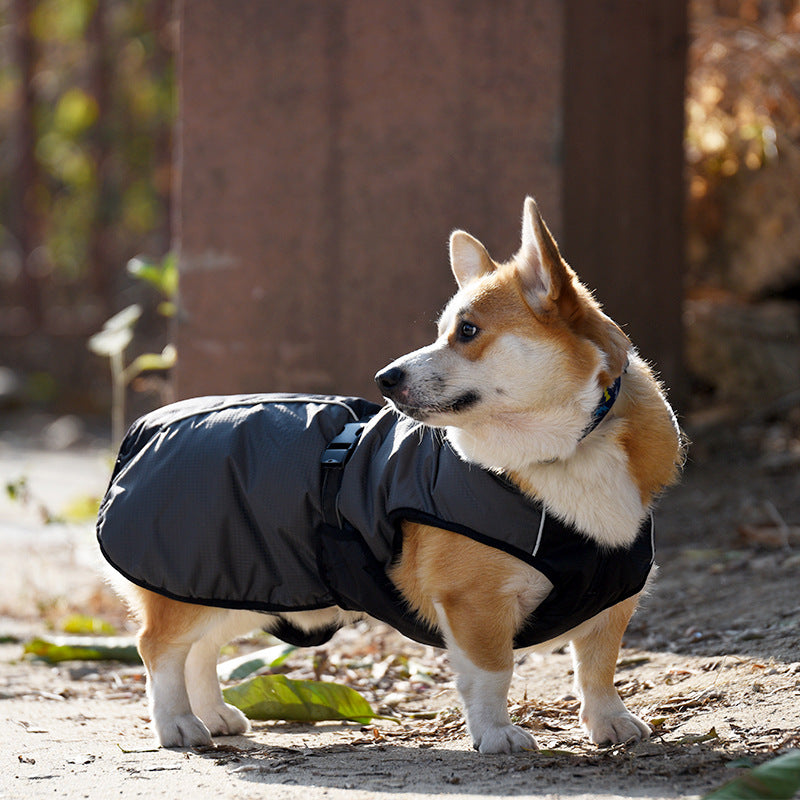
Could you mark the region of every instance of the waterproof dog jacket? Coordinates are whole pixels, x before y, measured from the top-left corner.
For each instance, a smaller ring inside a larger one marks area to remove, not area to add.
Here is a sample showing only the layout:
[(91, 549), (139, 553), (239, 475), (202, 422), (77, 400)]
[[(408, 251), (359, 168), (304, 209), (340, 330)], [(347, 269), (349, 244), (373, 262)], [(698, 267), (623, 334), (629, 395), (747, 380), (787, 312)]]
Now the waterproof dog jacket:
[[(175, 403), (143, 417), (131, 427), (123, 443), (98, 518), (97, 534), (104, 557), (131, 582), (172, 598), (201, 604), (278, 613), (336, 606), (370, 614), (419, 642), (441, 646), (442, 639), (408, 608), (386, 574), (402, 548), (401, 523), (405, 518), (450, 530), (512, 554), (548, 576), (554, 588), (517, 633), (514, 646), (525, 647), (552, 639), (643, 588), (653, 562), (652, 522), (648, 517), (630, 548), (606, 549), (545, 511), (543, 507), (494, 474), (462, 460), (438, 431), (359, 398), (286, 395), (244, 395), (200, 398)], [(293, 643), (319, 643), (319, 636), (306, 638), (288, 622), (275, 632)]]

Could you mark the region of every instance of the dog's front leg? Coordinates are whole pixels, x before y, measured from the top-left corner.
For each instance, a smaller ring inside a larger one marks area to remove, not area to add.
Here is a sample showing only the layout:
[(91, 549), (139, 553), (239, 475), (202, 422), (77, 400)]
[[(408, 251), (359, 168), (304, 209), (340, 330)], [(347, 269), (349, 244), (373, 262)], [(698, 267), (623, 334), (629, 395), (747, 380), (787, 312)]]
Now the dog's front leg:
[(499, 634), (493, 614), (484, 609), (454, 606), (453, 604), (435, 603), (440, 626), (445, 638), (452, 668), (456, 674), (456, 685), (464, 704), (468, 731), (476, 749), (483, 753), (508, 753), (537, 748), (532, 735), (510, 721), (507, 708), (507, 697), (513, 670), (513, 649), (511, 635)]
[(637, 604), (638, 595), (619, 603), (598, 616), (585, 633), (571, 641), (576, 688), (581, 700), (580, 719), (591, 740), (597, 744), (616, 743), (649, 738), (651, 731), (650, 726), (627, 710), (614, 685), (614, 675), (620, 647), (624, 632)]
[(542, 575), (509, 554), (452, 532), (414, 523), (405, 523), (402, 556), (391, 572), (392, 579), (409, 602), (430, 624), (438, 626), (447, 645), (458, 688), (464, 703), (468, 729), (476, 749), (484, 753), (517, 751), (537, 748), (533, 738), (528, 732), (512, 724), (507, 711), (507, 695), (513, 671), (513, 643), (515, 632), (552, 588), (552, 584)]

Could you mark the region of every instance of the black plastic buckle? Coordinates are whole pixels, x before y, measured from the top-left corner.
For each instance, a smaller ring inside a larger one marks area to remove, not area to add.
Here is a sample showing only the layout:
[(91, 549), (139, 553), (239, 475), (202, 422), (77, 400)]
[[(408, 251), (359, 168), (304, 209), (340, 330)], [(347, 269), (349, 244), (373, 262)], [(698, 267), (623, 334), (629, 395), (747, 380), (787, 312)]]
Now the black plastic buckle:
[(339, 467), (343, 466), (359, 438), (367, 422), (352, 422), (345, 424), (344, 428), (328, 445), (321, 458), (321, 462), (324, 466), (335, 467)]

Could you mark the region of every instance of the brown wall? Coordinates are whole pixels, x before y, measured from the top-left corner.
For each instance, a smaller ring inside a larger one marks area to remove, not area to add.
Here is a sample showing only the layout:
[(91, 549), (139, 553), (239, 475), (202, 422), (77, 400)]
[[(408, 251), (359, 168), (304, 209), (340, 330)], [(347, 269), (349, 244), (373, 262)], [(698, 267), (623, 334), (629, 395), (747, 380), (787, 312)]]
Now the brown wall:
[(324, 3), (270, 0), (237, 0), (235, 14), (219, 0), (192, 0), (183, 6), (181, 157), (181, 194), (178, 205), (183, 321), (179, 328), (178, 394), (282, 390), (354, 393), (376, 396), (371, 376), (391, 359), (432, 339), (435, 317), (454, 288), (447, 261), (447, 238), (454, 227), (470, 229), (501, 259), (517, 249), (522, 199), (530, 191), (539, 194), (545, 212), (560, 228), (561, 198), (558, 166), (562, 21), (560, 0), (502, 2), (329, 0)]
[[(651, 293), (653, 271), (665, 265), (653, 253), (680, 248), (641, 223), (654, 210), (670, 231), (680, 219), (680, 175), (660, 176), (658, 165), (662, 150), (676, 151), (675, 124), (656, 132), (664, 117), (680, 118), (673, 95), (663, 98), (638, 66), (646, 61), (659, 76), (662, 50), (648, 54), (649, 40), (663, 36), (647, 7), (676, 5), (673, 0), (644, 3), (543, 0), (436, 0), (339, 0), (313, 1), (237, 0), (235, 7), (213, 0), (190, 0), (182, 8), (180, 168), (181, 188), (177, 211), (181, 269), (182, 320), (178, 328), (180, 397), (203, 393), (282, 390), (352, 393), (376, 397), (371, 375), (394, 357), (432, 340), (436, 315), (454, 287), (447, 263), (446, 238), (455, 226), (470, 230), (501, 260), (517, 248), (522, 199), (533, 192), (571, 261), (638, 336), (649, 329), (633, 311), (645, 308), (654, 296), (670, 333), (679, 319), (679, 297)], [(638, 38), (616, 73), (610, 69), (626, 46), (627, 36), (601, 35), (611, 19)], [(655, 339), (646, 356), (669, 361), (680, 345)], [(606, 81), (624, 79), (626, 99), (617, 99)], [(681, 280), (680, 251), (668, 284)], [(628, 29), (622, 6), (638, 8)], [(642, 183), (656, 194), (644, 206)], [(618, 149), (612, 159), (604, 149), (609, 142)], [(636, 158), (628, 170), (625, 152)], [(620, 242), (632, 234), (636, 245)]]
[(676, 396), (683, 395), (682, 343), (683, 339), (681, 316), (684, 269), (683, 111), (687, 38), (687, 7), (676, 0), (633, 2), (629, 0), (572, 0), (566, 3), (565, 31), (568, 56), (565, 66), (564, 115), (563, 229), (565, 254), (589, 285), (594, 286), (608, 313), (624, 326), (644, 357), (653, 360)]

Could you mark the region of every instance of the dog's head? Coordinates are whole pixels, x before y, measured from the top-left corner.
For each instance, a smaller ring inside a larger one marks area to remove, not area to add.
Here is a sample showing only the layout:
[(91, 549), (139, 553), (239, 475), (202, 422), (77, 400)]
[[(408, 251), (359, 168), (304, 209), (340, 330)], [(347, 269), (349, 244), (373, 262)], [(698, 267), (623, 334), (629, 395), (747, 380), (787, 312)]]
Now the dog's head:
[(449, 439), (464, 457), (490, 467), (514, 470), (532, 462), (567, 457), (573, 452), (602, 395), (626, 367), (630, 345), (628, 338), (605, 314), (562, 257), (532, 197), (524, 204), (521, 248), (507, 264), (494, 263), (482, 244), (464, 231), (455, 231), (450, 238), (450, 262), (459, 288), (440, 316), (437, 339), (433, 343), (398, 359), (375, 375), (381, 392), (403, 413), (434, 427), (447, 428)]

